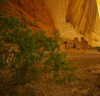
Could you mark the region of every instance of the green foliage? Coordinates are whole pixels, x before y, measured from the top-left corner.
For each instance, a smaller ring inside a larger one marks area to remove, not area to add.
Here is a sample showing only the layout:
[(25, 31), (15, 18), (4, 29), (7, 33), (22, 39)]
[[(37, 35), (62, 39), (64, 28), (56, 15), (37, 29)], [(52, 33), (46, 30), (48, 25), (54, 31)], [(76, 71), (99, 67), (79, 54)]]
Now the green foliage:
[(3, 4), (7, 4), (9, 3), (5, 0), (1, 0), (0, 2), (2, 2)]
[(35, 66), (35, 64), (39, 63), (40, 62), (42, 58), (42, 54), (39, 49), (40, 49), (39, 46), (35, 45), (37, 44), (38, 41), (39, 43), (38, 37), (35, 36), (40, 33), (41, 33), (41, 36), (43, 32), (37, 31), (37, 33), (32, 33), (30, 29), (27, 27), (27, 23), (25, 19), (22, 17), (20, 20), (18, 17), (16, 18), (10, 14), (8, 18), (3, 11), (2, 13), (1, 11), (0, 18), (0, 36), (0, 65), (0, 70), (7, 66), (8, 65), (10, 65), (10, 70), (14, 75), (13, 74), (13, 79), (17, 82), (21, 84), (24, 84), (26, 80), (25, 81), (25, 77), (29, 76), (29, 74), (32, 74), (33, 77), (36, 76), (36, 75), (38, 72)]
[(39, 22), (38, 18), (37, 18), (33, 21), (35, 22)]
[(100, 47), (94, 47), (91, 49), (98, 49), (96, 50), (100, 51)]
[[(0, 76), (1, 84), (3, 81), (2, 70), (8, 66), (10, 66), (10, 68), (9, 69), (12, 74), (12, 79), (13, 79), (15, 83), (24, 85), (24, 84), (30, 80), (34, 80), (38, 75), (40, 72), (39, 68), (36, 66), (41, 63), (44, 58), (45, 62), (43, 63), (45, 66), (45, 72), (52, 73), (55, 75), (53, 76), (57, 83), (62, 84), (62, 82), (66, 82), (68, 78), (66, 78), (66, 76), (67, 72), (64, 77), (61, 77), (59, 73), (59, 71), (64, 72), (69, 71), (74, 72), (72, 71), (76, 69), (75, 68), (69, 67), (67, 63), (63, 60), (66, 56), (66, 55), (56, 51), (54, 51), (60, 47), (59, 43), (58, 42), (62, 39), (59, 37), (59, 33), (60, 32), (56, 31), (49, 32), (50, 36), (48, 37), (46, 36), (44, 31), (40, 30), (37, 31), (33, 30), (33, 32), (29, 29), (27, 25), (28, 23), (23, 17), (23, 15), (20, 20), (17, 16), (17, 14), (15, 18), (12, 14), (9, 14), (9, 15), (5, 12), (0, 12)], [(15, 14), (14, 12), (13, 14)]]
[(68, 83), (73, 83), (71, 82), (75, 81), (75, 77), (74, 79), (73, 75), (69, 75), (68, 78)]

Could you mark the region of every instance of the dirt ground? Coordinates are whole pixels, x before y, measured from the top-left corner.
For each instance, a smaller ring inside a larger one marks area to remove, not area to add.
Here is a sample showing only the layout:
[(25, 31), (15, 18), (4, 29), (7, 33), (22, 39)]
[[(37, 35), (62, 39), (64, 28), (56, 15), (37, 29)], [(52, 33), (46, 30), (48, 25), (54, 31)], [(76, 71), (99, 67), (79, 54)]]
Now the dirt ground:
[[(69, 50), (67, 51), (68, 55), (66, 58), (66, 62), (71, 61), (70, 64), (72, 66), (76, 66), (78, 68), (76, 74), (76, 78), (77, 80), (73, 83), (69, 85), (64, 85), (64, 84), (60, 86), (55, 83), (52, 79), (49, 78), (51, 77), (46, 74), (42, 76), (41, 77), (40, 81), (34, 84), (36, 85), (33, 87), (37, 89), (36, 91), (37, 95), (38, 96), (100, 96), (100, 53), (99, 51), (91, 50)], [(36, 88), (37, 84), (39, 86)]]
[(73, 83), (68, 85), (66, 84), (62, 84), (61, 86), (56, 84), (52, 79), (51, 77), (50, 79), (50, 75), (46, 74), (41, 75), (39, 81), (34, 83), (34, 87), (32, 85), (28, 84), (25, 86), (29, 86), (34, 88), (36, 93), (37, 95), (38, 96), (100, 96), (100, 53), (99, 51), (91, 50), (69, 50), (67, 51), (68, 55), (66, 58), (66, 62), (71, 61), (70, 64), (72, 66), (76, 66), (78, 68), (76, 72), (76, 81)]
[(76, 77), (78, 80), (77, 84), (72, 88), (70, 92), (67, 93), (69, 94), (64, 96), (100, 96), (100, 53), (99, 51), (91, 50), (69, 50), (68, 52), (69, 54), (66, 59), (71, 61), (71, 65), (73, 65), (77, 67), (78, 67), (78, 68), (77, 72)]
[[(36, 96), (100, 96), (100, 52), (95, 50), (70, 50), (66, 51), (68, 54), (68, 56), (66, 58), (66, 62), (70, 61), (70, 65), (72, 66), (76, 66), (78, 68), (75, 75), (76, 81), (74, 83), (70, 84), (62, 84), (61, 86), (56, 84), (56, 82), (52, 79), (52, 75), (45, 73), (47, 74), (41, 74), (38, 80), (35, 81), (31, 83), (27, 83), (24, 87), (22, 86), (18, 86), (14, 89), (20, 90), (18, 91), (21, 92), (24, 90), (29, 91), (31, 87), (32, 89), (33, 87), (35, 94), (36, 92)], [(30, 94), (26, 95), (24, 96), (33, 96)], [(7, 90), (2, 91), (5, 92), (7, 92)], [(7, 95), (5, 96), (9, 96), (11, 95)]]

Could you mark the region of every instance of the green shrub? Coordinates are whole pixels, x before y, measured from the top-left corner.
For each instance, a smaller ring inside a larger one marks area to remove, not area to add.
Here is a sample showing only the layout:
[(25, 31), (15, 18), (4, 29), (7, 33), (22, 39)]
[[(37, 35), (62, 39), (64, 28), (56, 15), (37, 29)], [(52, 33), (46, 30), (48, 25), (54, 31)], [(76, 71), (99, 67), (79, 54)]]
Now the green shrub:
[(9, 3), (5, 0), (1, 0), (0, 2), (2, 2), (3, 4), (7, 4)]
[[(56, 73), (60, 71), (64, 72), (69, 71), (73, 72), (72, 71), (76, 69), (74, 68), (69, 67), (67, 63), (63, 60), (66, 56), (66, 55), (56, 51), (59, 47), (60, 46), (58, 42), (62, 39), (59, 37), (59, 33), (60, 32), (56, 31), (49, 32), (50, 36), (48, 37), (46, 36), (44, 31), (40, 30), (36, 31), (34, 30), (30, 30), (28, 26), (26, 25), (30, 24), (23, 18), (23, 15), (20, 19), (16, 14), (16, 18), (12, 15), (16, 13), (13, 13), (8, 15), (6, 12), (0, 12), (0, 81), (2, 85), (4, 79), (5, 79), (2, 75), (2, 70), (8, 66), (9, 66), (9, 69), (12, 74), (12, 79), (13, 79), (15, 83), (24, 85), (24, 84), (30, 80), (34, 80), (38, 75), (40, 72), (39, 68), (36, 66), (41, 63), (44, 58), (45, 62), (44, 61), (45, 68), (45, 72), (51, 73), (52, 71), (54, 75), (54, 79), (61, 84), (61, 82), (64, 82), (68, 79), (61, 79), (60, 75), (59, 78), (55, 76)], [(66, 77), (61, 77), (64, 78)]]
[(91, 49), (98, 49), (96, 50), (100, 51), (100, 47), (94, 47)]

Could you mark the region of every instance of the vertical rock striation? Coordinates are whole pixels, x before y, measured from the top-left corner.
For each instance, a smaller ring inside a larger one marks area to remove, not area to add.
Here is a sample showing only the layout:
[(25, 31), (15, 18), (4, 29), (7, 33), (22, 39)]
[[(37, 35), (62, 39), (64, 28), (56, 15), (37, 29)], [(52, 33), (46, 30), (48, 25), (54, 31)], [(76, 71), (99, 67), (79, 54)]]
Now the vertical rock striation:
[(16, 10), (17, 13), (25, 16), (25, 18), (31, 22), (35, 21), (33, 20), (37, 18), (40, 22), (34, 24), (35, 28), (40, 29), (38, 28), (45, 30), (56, 30), (54, 29), (60, 30), (61, 36), (64, 40), (64, 41), (69, 40), (74, 40), (74, 39), (76, 36), (79, 40), (80, 42), (80, 38), (83, 37), (87, 40), (90, 45), (95, 46), (100, 46), (100, 29), (99, 31), (100, 25), (99, 17), (96, 0), (28, 0), (6, 0), (8, 1), (8, 5), (6, 6), (2, 4), (0, 4), (1, 8), (0, 9), (7, 9), (12, 7), (12, 8)]
[(55, 22), (54, 22), (56, 27), (59, 29), (60, 29), (62, 38), (66, 40), (66, 38), (69, 39), (74, 39), (74, 37), (79, 37), (77, 38), (83, 37), (88, 41), (90, 45), (95, 46), (100, 46), (100, 37), (99, 24), (100, 20), (99, 22), (99, 16), (97, 6), (96, 0), (49, 0), (49, 2), (46, 0), (44, 0), (46, 5), (49, 9), (50, 11), (51, 9), (52, 17), (53, 17)]
[[(96, 42), (100, 47), (100, 39), (99, 39), (100, 37), (98, 39), (98, 36), (100, 36), (99, 26), (99, 17), (96, 1), (94, 0), (70, 0), (68, 10), (68, 14), (66, 16), (66, 21), (71, 22), (71, 23), (77, 31), (79, 33), (85, 37), (91, 45), (96, 45)], [(99, 45), (97, 42), (99, 41)], [(98, 34), (97, 35), (97, 36), (94, 35)]]

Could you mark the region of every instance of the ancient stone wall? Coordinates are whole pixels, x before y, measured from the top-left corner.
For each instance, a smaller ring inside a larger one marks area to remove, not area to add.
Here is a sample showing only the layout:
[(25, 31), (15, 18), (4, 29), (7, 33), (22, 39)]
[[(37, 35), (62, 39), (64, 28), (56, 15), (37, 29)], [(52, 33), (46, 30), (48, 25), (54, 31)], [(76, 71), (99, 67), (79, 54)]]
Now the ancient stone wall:
[[(83, 38), (85, 37), (81, 37), (81, 39), (80, 43), (77, 37), (75, 37), (74, 40), (67, 40), (65, 44), (64, 42), (61, 46), (62, 49), (61, 50), (73, 49), (80, 50), (85, 49), (83, 50), (87, 49), (91, 49), (91, 45), (87, 44), (89, 43)], [(67, 48), (67, 46), (68, 46), (68, 47)]]

